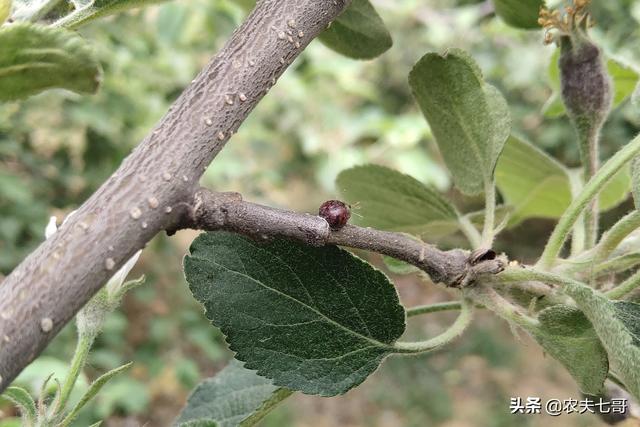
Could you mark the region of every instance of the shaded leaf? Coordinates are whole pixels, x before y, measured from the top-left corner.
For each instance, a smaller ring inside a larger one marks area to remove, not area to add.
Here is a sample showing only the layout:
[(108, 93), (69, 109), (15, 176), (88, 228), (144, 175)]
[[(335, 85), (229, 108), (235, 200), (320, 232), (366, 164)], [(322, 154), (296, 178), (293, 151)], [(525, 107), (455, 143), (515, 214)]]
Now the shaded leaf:
[(627, 387), (628, 391), (637, 399), (640, 398), (640, 341), (640, 304), (623, 301), (612, 301), (597, 291), (585, 285), (571, 284), (565, 286), (564, 291), (575, 300), (577, 305), (591, 322), (604, 347), (607, 352), (611, 368)]
[(492, 182), (496, 162), (509, 135), (511, 124), (509, 111), (505, 100), (494, 87), (483, 82), (481, 73), (474, 61), (465, 52), (458, 50), (449, 50), (443, 54), (431, 53), (424, 56), (413, 68), (409, 77), (410, 86), (431, 128), (447, 166), (451, 172), (456, 186), (465, 194), (478, 194)]
[(269, 379), (259, 376), (255, 372), (244, 368), (242, 363), (233, 359), (224, 369), (211, 378), (206, 379), (196, 387), (189, 397), (186, 405), (175, 422), (179, 426), (203, 426), (232, 427), (241, 425), (243, 421), (250, 417), (267, 402), (275, 397), (280, 397), (291, 394), (288, 390), (274, 386)]
[(496, 14), (502, 18), (508, 25), (523, 29), (539, 29), (541, 28), (538, 22), (540, 8), (544, 6), (545, 4), (544, 0), (493, 0), (495, 8)]
[(30, 425), (37, 419), (37, 411), (35, 402), (26, 389), (14, 386), (9, 386), (1, 396), (9, 400), (19, 407), (23, 420), (27, 420), (27, 424)]
[(336, 185), (346, 201), (354, 206), (351, 221), (356, 224), (385, 230), (405, 232), (420, 236), (427, 236), (432, 239), (453, 233), (458, 229), (458, 215), (454, 207), (434, 189), (423, 184), (412, 177), (386, 167), (375, 165), (364, 165), (341, 171), (336, 180)]
[[(508, 225), (513, 226), (517, 225), (527, 218), (559, 218), (571, 202), (572, 198), (569, 177), (569, 170), (557, 161), (533, 145), (512, 135), (507, 142), (498, 163), (496, 170), (496, 182), (499, 189), (506, 202), (514, 207)], [(630, 181), (629, 173), (627, 168), (623, 168), (605, 187), (600, 194), (600, 210), (605, 211), (613, 208), (625, 200), (628, 196)]]
[(346, 10), (335, 20), (327, 30), (320, 34), (319, 39), (326, 45), (337, 52), (349, 57), (357, 59), (369, 59), (377, 57), (389, 49), (392, 45), (392, 39), (381, 18), (368, 0), (353, 0)]
[(564, 305), (556, 305), (543, 310), (539, 314), (540, 328), (531, 331), (534, 337), (547, 353), (560, 362), (571, 374), (578, 384), (582, 392), (591, 395), (599, 395), (603, 390), (604, 383), (608, 374), (608, 361), (607, 354), (590, 322), (580, 310)]
[(0, 101), (10, 101), (26, 97), (51, 88), (64, 88), (80, 93), (94, 93), (98, 88), (100, 80), (100, 67), (89, 46), (79, 36), (64, 30), (23, 23), (0, 27)]
[(296, 242), (277, 240), (263, 245), (234, 234), (219, 232), (202, 234), (193, 242), (184, 263), (185, 274), (194, 297), (205, 306), (207, 316), (225, 335), (237, 359), (246, 362), (246, 368), (258, 370), (258, 374), (273, 379), (273, 384), (306, 393), (327, 396), (343, 393), (363, 382), (394, 349), (392, 344), (404, 333), (405, 316), (395, 288), (382, 273), (348, 252), (336, 247), (310, 247)]
[(81, 93), (94, 93), (98, 89), (101, 73), (100, 67), (88, 44), (76, 35), (65, 30), (46, 27), (31, 24), (21, 23), (0, 27), (0, 101), (17, 100), (51, 88), (62, 88)]
[(75, 29), (96, 19), (123, 12), (127, 10), (146, 6), (162, 2), (165, 0), (76, 0), (74, 3), (77, 9), (68, 15), (57, 21), (55, 25), (71, 29)]
[(406, 275), (415, 273), (421, 270), (413, 265), (389, 256), (383, 256), (383, 261), (385, 265), (390, 272), (394, 274), (401, 275)]

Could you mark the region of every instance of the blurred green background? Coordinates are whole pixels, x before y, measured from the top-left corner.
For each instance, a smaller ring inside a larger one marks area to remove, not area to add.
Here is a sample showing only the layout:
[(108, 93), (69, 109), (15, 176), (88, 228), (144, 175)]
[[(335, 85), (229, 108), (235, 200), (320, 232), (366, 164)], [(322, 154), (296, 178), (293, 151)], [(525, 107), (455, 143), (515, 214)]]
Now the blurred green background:
[[(542, 45), (542, 31), (524, 32), (510, 28), (493, 16), (490, 2), (439, 0), (373, 1), (393, 35), (395, 45), (381, 57), (367, 63), (344, 58), (315, 41), (288, 70), (206, 172), (201, 184), (215, 189), (239, 191), (249, 200), (300, 211), (314, 212), (323, 200), (337, 196), (333, 178), (345, 167), (370, 162), (392, 166), (450, 194), (465, 211), (482, 205), (480, 200), (464, 198), (453, 190), (427, 125), (410, 94), (406, 78), (413, 64), (428, 51), (458, 46), (472, 53), (490, 82), (500, 89), (510, 103), (516, 131), (569, 165), (576, 165), (579, 155), (567, 117), (548, 118), (541, 112), (551, 93), (547, 72), (554, 47)], [(0, 105), (0, 279), (44, 239), (44, 227), (50, 215), (61, 217), (81, 204), (118, 166), (241, 21), (245, 13), (234, 1), (192, 0), (171, 2), (94, 23), (80, 32), (93, 43), (104, 69), (104, 83), (98, 95), (84, 98), (64, 91), (50, 91), (25, 101)], [(441, 352), (419, 357), (388, 360), (364, 385), (342, 397), (326, 399), (300, 395), (288, 400), (264, 421), (264, 426), (600, 426), (594, 416), (513, 416), (508, 411), (509, 397), (579, 398), (578, 391), (566, 372), (525, 336), (516, 336), (499, 320), (483, 314), (462, 339)], [(181, 232), (171, 238), (161, 235), (148, 245), (132, 275), (146, 274), (147, 283), (127, 296), (121, 309), (111, 316), (94, 349), (85, 372), (89, 380), (128, 361), (135, 361), (133, 369), (109, 384), (75, 425), (84, 426), (107, 416), (106, 426), (166, 426), (175, 417), (192, 387), (221, 368), (230, 356), (222, 336), (206, 322), (200, 307), (192, 300), (181, 272), (181, 259), (195, 232)], [(596, 2), (594, 36), (609, 54), (632, 66), (640, 65), (640, 47), (637, 36), (640, 18), (640, 1)], [(73, 352), (75, 330), (70, 324), (19, 380), (36, 393), (40, 382), (54, 371), (59, 378)], [(553, 223), (531, 220), (501, 236), (497, 247), (524, 262), (538, 255)], [(608, 156), (640, 130), (638, 107), (629, 100), (613, 113), (603, 135), (603, 156)], [(416, 276), (395, 277), (404, 303), (410, 305), (447, 300), (447, 291), (424, 285)], [(410, 335), (434, 335), (453, 320), (449, 313), (411, 320)], [(14, 409), (0, 402), (0, 426), (11, 426)], [(606, 223), (623, 211), (627, 205), (603, 218)], [(460, 242), (454, 237), (443, 245), (453, 246)], [(376, 264), (382, 266), (379, 257), (369, 257)]]

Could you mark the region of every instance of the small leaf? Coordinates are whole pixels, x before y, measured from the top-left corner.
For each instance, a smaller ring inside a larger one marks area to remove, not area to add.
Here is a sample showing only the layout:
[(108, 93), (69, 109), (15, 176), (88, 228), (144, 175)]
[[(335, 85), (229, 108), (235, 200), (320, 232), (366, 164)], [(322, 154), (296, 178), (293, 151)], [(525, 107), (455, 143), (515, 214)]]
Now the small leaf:
[(31, 24), (21, 23), (0, 27), (0, 101), (17, 100), (51, 88), (63, 88), (80, 93), (94, 93), (98, 89), (101, 73), (100, 67), (88, 44), (76, 35), (65, 30), (45, 27)]
[(11, 386), (6, 389), (2, 395), (2, 397), (9, 400), (19, 407), (22, 417), (28, 422), (22, 424), (33, 425), (37, 418), (37, 411), (35, 402), (27, 390), (20, 387)]
[(626, 386), (628, 390), (636, 399), (640, 398), (640, 339), (640, 304), (623, 301), (613, 302), (597, 291), (585, 285), (569, 284), (563, 290), (576, 301), (577, 306), (581, 309), (592, 324), (603, 345), (607, 352), (611, 368)]
[(123, 12), (127, 10), (146, 6), (162, 2), (165, 0), (76, 0), (75, 2), (77, 9), (54, 24), (60, 26), (70, 29), (75, 29), (96, 19)]
[[(253, 371), (244, 368), (242, 363), (233, 359), (224, 369), (211, 378), (206, 379), (196, 387), (189, 397), (186, 404), (175, 423), (180, 426), (202, 426), (233, 427), (242, 425), (244, 420), (248, 419), (258, 412), (264, 405), (275, 397), (283, 398), (291, 394), (289, 390), (274, 386), (271, 381), (258, 375)], [(275, 405), (271, 405), (268, 409), (270, 409)]]
[(112, 370), (102, 375), (92, 383), (87, 391), (80, 400), (64, 419), (60, 424), (63, 426), (69, 425), (77, 416), (79, 412), (89, 401), (95, 397), (102, 387), (114, 377), (131, 367), (133, 363), (133, 361)]
[(342, 171), (337, 177), (336, 185), (346, 201), (352, 205), (354, 214), (351, 219), (353, 223), (385, 230), (405, 232), (434, 239), (455, 232), (457, 228), (458, 215), (454, 207), (434, 189), (423, 184), (414, 178), (389, 168), (376, 165), (364, 165)]
[(349, 253), (336, 247), (310, 247), (296, 242), (278, 240), (262, 245), (235, 234), (219, 232), (202, 234), (193, 242), (184, 263), (185, 274), (194, 297), (205, 306), (207, 316), (225, 335), (237, 359), (246, 362), (246, 368), (257, 370), (259, 375), (273, 379), (274, 384), (307, 393), (329, 396), (343, 393), (363, 382), (394, 349), (393, 344), (404, 332), (405, 316), (395, 288), (382, 273)]
[(341, 54), (354, 59), (372, 59), (387, 51), (392, 45), (392, 39), (381, 18), (368, 0), (353, 0), (346, 10), (318, 37), (322, 43)]
[[(512, 135), (507, 142), (498, 163), (496, 170), (496, 181), (498, 188), (508, 204), (513, 206), (513, 211), (510, 218), (509, 225), (514, 226), (529, 218), (559, 218), (570, 204), (572, 199), (569, 177), (569, 170), (557, 161), (533, 145)], [(627, 167), (623, 168), (604, 188), (600, 194), (600, 210), (605, 211), (613, 208), (618, 205), (628, 197), (630, 179)]]
[(601, 393), (608, 374), (608, 361), (607, 354), (590, 322), (580, 310), (564, 305), (557, 305), (547, 308), (539, 313), (540, 328), (531, 331), (533, 336), (544, 349), (548, 353), (565, 367), (576, 380), (582, 392), (591, 395), (597, 395)]
[(0, 25), (2, 25), (6, 20), (11, 12), (12, 6), (12, 1), (10, 0), (0, 0)]
[(394, 274), (401, 275), (406, 275), (415, 273), (421, 270), (413, 265), (388, 256), (383, 256), (383, 261), (385, 265), (390, 272)]
[(493, 0), (495, 8), (496, 14), (502, 18), (508, 25), (523, 29), (541, 29), (538, 20), (540, 10), (545, 4), (544, 0)]
[(428, 122), (448, 168), (452, 173), (455, 184), (463, 193), (471, 195), (481, 193), (486, 186), (491, 184), (496, 163), (510, 132), (511, 122), (510, 115), (506, 102), (497, 89), (483, 81), (478, 66), (465, 52), (458, 50), (450, 50), (442, 54), (430, 53), (424, 56), (414, 67), (409, 76), (409, 82), (413, 92)]

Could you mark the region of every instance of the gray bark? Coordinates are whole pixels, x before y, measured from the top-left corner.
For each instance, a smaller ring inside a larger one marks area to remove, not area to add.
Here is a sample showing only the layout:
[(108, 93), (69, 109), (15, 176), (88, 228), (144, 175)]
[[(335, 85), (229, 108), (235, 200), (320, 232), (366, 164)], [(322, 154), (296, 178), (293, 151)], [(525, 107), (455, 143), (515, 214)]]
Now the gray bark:
[(348, 4), (350, 0), (260, 0), (252, 13), (234, 33), (226, 45), (203, 69), (154, 128), (117, 170), (55, 235), (43, 243), (14, 270), (0, 285), (0, 392), (40, 353), (47, 344), (125, 261), (159, 232), (175, 222), (183, 204), (192, 202), (201, 174), (258, 102), (306, 45), (324, 29)]

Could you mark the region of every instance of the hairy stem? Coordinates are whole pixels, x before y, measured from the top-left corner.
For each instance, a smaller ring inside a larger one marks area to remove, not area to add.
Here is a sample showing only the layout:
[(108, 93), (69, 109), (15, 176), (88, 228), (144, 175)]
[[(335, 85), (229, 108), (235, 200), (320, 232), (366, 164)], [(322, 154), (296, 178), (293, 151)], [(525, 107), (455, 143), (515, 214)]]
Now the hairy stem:
[(248, 427), (256, 425), (260, 421), (279, 404), (284, 400), (293, 394), (293, 391), (285, 388), (280, 388), (274, 392), (272, 396), (267, 400), (247, 418), (243, 420), (239, 423), (239, 427)]
[(604, 293), (608, 298), (616, 300), (621, 299), (627, 295), (640, 287), (640, 269), (616, 287)]
[(607, 183), (623, 166), (634, 158), (640, 151), (640, 136), (637, 136), (628, 144), (605, 163), (601, 169), (587, 182), (579, 195), (572, 202), (563, 214), (555, 228), (545, 247), (537, 266), (543, 269), (550, 269), (554, 265), (567, 238), (573, 226), (580, 215), (591, 201), (596, 198), (598, 194)]
[(406, 310), (407, 317), (411, 317), (420, 315), (425, 314), (447, 311), (461, 310), (462, 306), (462, 301), (453, 301), (451, 302), (445, 302), (426, 305), (412, 307)]
[(627, 236), (640, 227), (640, 211), (634, 210), (622, 218), (603, 235), (595, 248), (595, 253), (593, 257), (593, 263), (598, 264), (607, 259), (618, 246)]
[[(599, 138), (600, 130), (599, 126), (588, 125), (577, 126), (581, 154), (583, 166), (584, 181), (587, 182), (596, 174), (599, 167)], [(584, 212), (584, 248), (589, 249), (593, 247), (597, 239), (599, 218), (598, 197), (593, 197), (589, 202)]]
[(481, 247), (491, 248), (493, 243), (495, 230), (495, 214), (496, 198), (495, 179), (485, 185), (485, 215), (481, 243)]
[(55, 413), (62, 413), (64, 410), (71, 393), (74, 387), (78, 377), (82, 371), (95, 338), (94, 336), (84, 334), (80, 334), (78, 340), (74, 354), (71, 362), (70, 369), (61, 388), (60, 397), (57, 403)]
[(470, 324), (473, 317), (473, 302), (466, 298), (461, 301), (461, 311), (455, 322), (443, 333), (435, 337), (428, 340), (416, 342), (395, 342), (394, 349), (400, 353), (421, 353), (434, 350), (448, 343), (463, 333)]
[(473, 224), (467, 215), (459, 215), (458, 220), (461, 230), (467, 239), (471, 247), (475, 249), (480, 247), (481, 245), (482, 238), (479, 232)]

